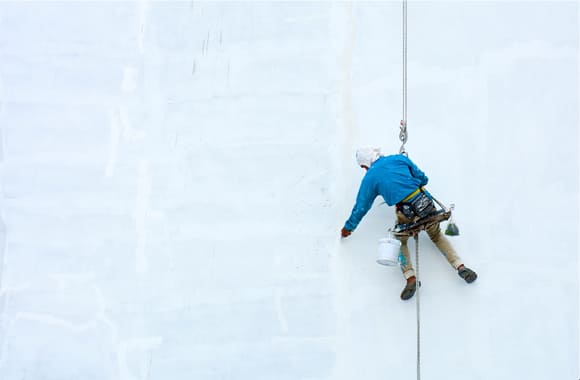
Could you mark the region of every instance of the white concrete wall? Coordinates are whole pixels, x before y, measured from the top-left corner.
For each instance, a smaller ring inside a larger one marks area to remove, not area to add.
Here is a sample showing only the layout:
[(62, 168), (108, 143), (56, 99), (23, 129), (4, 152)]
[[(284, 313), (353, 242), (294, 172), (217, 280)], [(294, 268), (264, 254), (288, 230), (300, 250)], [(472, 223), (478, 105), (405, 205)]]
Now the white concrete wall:
[[(375, 243), (392, 223), (392, 210), (378, 201), (351, 238), (341, 241), (337, 235), (351, 208), (362, 173), (354, 163), (354, 149), (360, 144), (378, 144), (388, 153), (399, 151), (398, 124), (401, 114), (401, 3), (394, 2), (347, 3), (343, 2), (0, 2), (1, 267), (0, 272), (0, 380), (125, 379), (416, 379), (415, 304), (398, 299), (404, 282), (398, 270), (374, 264)], [(457, 203), (455, 218), (463, 234), (452, 241), (466, 262), (481, 275), (477, 282), (468, 286), (451, 270), (425, 237), (421, 238), (422, 379), (578, 379), (578, 340), (578, 177), (579, 8), (576, 2), (410, 2), (409, 7), (409, 156), (431, 177), (429, 188), (441, 201)]]

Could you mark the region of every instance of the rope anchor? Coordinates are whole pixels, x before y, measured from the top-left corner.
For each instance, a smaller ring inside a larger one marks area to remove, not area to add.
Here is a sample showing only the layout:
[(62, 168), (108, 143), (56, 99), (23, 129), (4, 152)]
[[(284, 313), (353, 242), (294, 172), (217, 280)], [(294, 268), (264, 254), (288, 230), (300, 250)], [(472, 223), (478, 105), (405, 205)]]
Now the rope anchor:
[(403, 66), (402, 79), (402, 119), (400, 123), (400, 130), (399, 137), (402, 143), (399, 153), (407, 156), (407, 153), (405, 149), (405, 144), (407, 141), (408, 136), (407, 129), (407, 1), (405, 0), (403, 2), (403, 19), (402, 24), (403, 28), (402, 32), (403, 38), (402, 65)]
[(408, 138), (407, 125), (405, 120), (401, 120), (400, 125), (400, 127), (399, 138), (402, 143), (402, 144), (399, 151), (400, 154), (407, 155), (407, 153), (405, 149), (405, 145), (407, 141)]

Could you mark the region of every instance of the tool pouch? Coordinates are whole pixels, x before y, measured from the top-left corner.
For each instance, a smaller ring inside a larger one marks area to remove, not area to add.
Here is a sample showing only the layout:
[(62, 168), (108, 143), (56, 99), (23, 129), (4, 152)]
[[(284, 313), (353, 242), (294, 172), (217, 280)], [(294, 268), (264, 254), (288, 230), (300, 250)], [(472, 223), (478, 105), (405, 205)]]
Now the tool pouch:
[(436, 211), (434, 204), (432, 199), (423, 192), (421, 192), (411, 200), (400, 205), (399, 209), (407, 218), (412, 219), (416, 217), (421, 218), (425, 217), (432, 213)]

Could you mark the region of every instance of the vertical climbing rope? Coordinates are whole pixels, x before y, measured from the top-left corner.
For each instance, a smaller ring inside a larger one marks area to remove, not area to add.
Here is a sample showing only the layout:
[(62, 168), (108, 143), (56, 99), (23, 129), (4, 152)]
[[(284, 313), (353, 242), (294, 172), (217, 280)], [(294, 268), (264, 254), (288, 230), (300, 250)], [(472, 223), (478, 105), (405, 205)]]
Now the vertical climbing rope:
[[(402, 119), (400, 123), (400, 130), (399, 137), (402, 143), (399, 153), (407, 156), (407, 153), (405, 149), (405, 144), (408, 138), (407, 125), (407, 0), (403, 0), (402, 3), (403, 7), (402, 24), (403, 49), (402, 54), (402, 64), (403, 68), (402, 77)], [(419, 265), (419, 246), (418, 233), (414, 235), (415, 240), (416, 252), (415, 258), (416, 264), (416, 311), (417, 333), (417, 380), (420, 380), (420, 297), (420, 288)]]
[(416, 318), (417, 324), (417, 380), (420, 380), (420, 288), (419, 265), (419, 235), (418, 233), (414, 235), (415, 242), (415, 246), (416, 250), (415, 253), (416, 271), (415, 276), (416, 274), (416, 285), (417, 283), (416, 292), (416, 312), (417, 320)]
[(405, 144), (407, 140), (408, 136), (407, 131), (407, 0), (403, 0), (403, 18), (402, 24), (403, 28), (402, 32), (403, 38), (403, 49), (402, 60), (403, 72), (402, 79), (403, 77), (402, 90), (402, 118), (400, 124), (400, 130), (399, 137), (402, 143), (399, 153), (402, 154), (407, 155), (405, 148)]
[(403, 91), (403, 100), (402, 119), (406, 124), (407, 118), (407, 0), (403, 0), (403, 23), (402, 21), (403, 29), (402, 33), (403, 39), (403, 59), (402, 57), (403, 65), (403, 83), (402, 87)]

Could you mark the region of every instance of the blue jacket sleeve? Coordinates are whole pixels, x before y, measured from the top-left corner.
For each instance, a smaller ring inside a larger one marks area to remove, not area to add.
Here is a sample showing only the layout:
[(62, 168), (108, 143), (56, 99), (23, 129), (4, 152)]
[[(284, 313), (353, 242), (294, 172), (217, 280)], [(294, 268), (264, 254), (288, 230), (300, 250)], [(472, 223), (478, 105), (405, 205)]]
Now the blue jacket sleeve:
[(407, 159), (411, 174), (414, 178), (416, 178), (421, 181), (420, 182), (420, 186), (426, 186), (428, 182), (428, 178), (423, 171), (422, 171), (409, 159)]
[(353, 208), (350, 216), (346, 222), (344, 227), (348, 230), (353, 231), (358, 225), (362, 219), (370, 209), (374, 201), (378, 194), (374, 185), (367, 180), (363, 179), (362, 183), (361, 183), (354, 207)]

